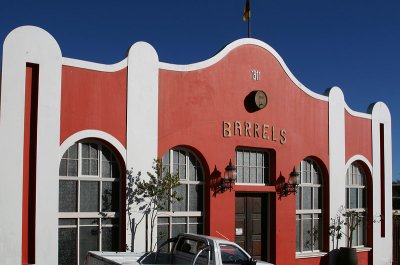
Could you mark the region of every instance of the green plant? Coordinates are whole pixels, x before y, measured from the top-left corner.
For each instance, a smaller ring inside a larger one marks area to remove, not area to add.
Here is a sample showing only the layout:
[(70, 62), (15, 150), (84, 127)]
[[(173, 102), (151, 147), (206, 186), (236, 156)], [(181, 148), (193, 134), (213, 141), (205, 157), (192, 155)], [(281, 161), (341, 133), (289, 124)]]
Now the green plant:
[[(146, 217), (150, 217), (150, 246), (155, 247), (155, 243), (153, 246), (153, 233), (158, 210), (159, 211), (165, 210), (169, 204), (182, 200), (174, 190), (180, 185), (179, 176), (163, 170), (162, 163), (160, 160), (153, 160), (153, 172), (147, 172), (147, 178), (143, 178), (140, 171), (135, 175), (133, 174), (133, 170), (127, 170), (127, 209), (129, 223), (129, 227), (131, 231), (132, 237), (130, 250), (134, 252), (135, 248), (134, 243), (137, 229), (139, 225), (144, 219)], [(140, 217), (139, 220), (135, 220), (132, 216), (133, 211), (135, 211), (134, 207), (137, 207), (136, 211), (140, 213)]]
[(348, 234), (344, 233), (348, 238), (347, 245), (348, 248), (352, 247), (354, 232), (362, 222), (363, 220), (363, 213), (355, 211), (356, 210), (348, 210), (343, 213), (343, 217), (345, 218), (345, 223), (343, 223), (347, 226)]
[[(331, 237), (332, 242), (333, 246), (334, 249), (338, 249), (339, 240), (341, 239), (343, 234), (341, 232), (344, 221), (342, 218), (343, 207), (341, 207), (336, 214), (335, 218), (331, 218), (331, 220), (329, 228), (329, 234)], [(336, 242), (336, 246), (335, 248), (335, 244)]]
[[(350, 248), (352, 247), (354, 232), (363, 221), (363, 212), (358, 212), (354, 210), (345, 209), (342, 205), (336, 214), (335, 218), (331, 218), (330, 232), (329, 233), (332, 238), (333, 246), (335, 249), (335, 240), (336, 242), (336, 248), (338, 248), (338, 243), (342, 236), (343, 235), (347, 237), (347, 247)], [(343, 227), (345, 227), (346, 232), (342, 231)]]

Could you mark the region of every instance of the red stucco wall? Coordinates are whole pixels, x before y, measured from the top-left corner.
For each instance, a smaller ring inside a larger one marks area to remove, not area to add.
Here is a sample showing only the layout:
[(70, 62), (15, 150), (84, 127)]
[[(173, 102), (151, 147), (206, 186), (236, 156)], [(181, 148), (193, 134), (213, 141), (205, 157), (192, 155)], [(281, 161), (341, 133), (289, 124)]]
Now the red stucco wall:
[(126, 111), (127, 79), (127, 68), (111, 73), (94, 71), (67, 66), (63, 66), (62, 71), (61, 122), (61, 143), (66, 139), (75, 133), (82, 130), (91, 129), (100, 130), (111, 134), (126, 147)]
[(372, 120), (353, 116), (346, 111), (345, 112), (345, 116), (346, 148), (346, 161), (350, 159), (353, 155), (362, 155), (368, 159), (372, 163)]
[[(235, 161), (235, 149), (241, 146), (276, 150), (276, 166), (272, 178), (271, 186), (256, 188), (263, 192), (272, 192), (271, 198), (277, 209), (271, 213), (271, 223), (276, 225), (271, 228), (271, 240), (273, 244), (271, 254), (273, 261), (277, 264), (295, 264), (295, 195), (278, 200), (275, 195), (274, 182), (280, 173), (287, 178), (293, 167), (299, 164), (301, 160), (309, 156), (318, 157), (327, 168), (328, 166), (328, 102), (313, 98), (304, 92), (295, 85), (272, 54), (257, 46), (245, 45), (235, 49), (217, 63), (207, 68), (190, 72), (178, 72), (160, 69), (159, 80), (159, 155), (161, 156), (169, 149), (179, 145), (185, 145), (200, 153), (209, 175), (215, 168), (223, 174), (229, 160)], [(213, 191), (209, 189), (209, 203), (206, 217), (209, 223), (208, 232), (212, 235), (226, 237), (234, 241), (235, 221), (235, 192), (218, 193), (215, 197)], [(268, 135), (270, 140), (265, 140), (260, 137), (248, 136), (235, 136), (223, 138), (223, 121), (234, 123), (238, 120), (242, 125), (247, 121), (251, 123), (254, 130), (254, 123), (269, 125)], [(267, 108), (251, 113), (244, 108), (244, 98), (253, 90), (264, 90), (269, 98)], [(255, 69), (261, 72), (260, 81), (254, 81), (250, 73)], [(286, 130), (286, 143), (280, 144), (279, 130)], [(244, 191), (255, 187), (235, 186), (235, 191)], [(276, 140), (272, 141), (272, 127), (274, 127)]]

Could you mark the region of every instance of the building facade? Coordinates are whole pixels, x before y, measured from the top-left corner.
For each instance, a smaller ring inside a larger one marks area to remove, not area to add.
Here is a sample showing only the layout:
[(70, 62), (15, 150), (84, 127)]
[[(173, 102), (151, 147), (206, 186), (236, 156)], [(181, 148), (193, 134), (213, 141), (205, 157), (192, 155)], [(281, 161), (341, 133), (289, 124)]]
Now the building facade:
[[(179, 175), (181, 184), (176, 191), (184, 199), (158, 213), (153, 241), (185, 232), (208, 234), (236, 241), (255, 257), (279, 265), (310, 264), (329, 264), (333, 247), (329, 231), (330, 222), (339, 212), (353, 210), (361, 214), (363, 220), (356, 230), (352, 242), (357, 249), (359, 264), (392, 264), (392, 202), (391, 117), (387, 106), (381, 101), (370, 106), (368, 113), (354, 112), (346, 103), (341, 89), (334, 86), (322, 96), (303, 86), (292, 74), (276, 51), (263, 42), (253, 39), (240, 39), (228, 45), (213, 57), (203, 62), (187, 65), (176, 65), (160, 62), (157, 53), (151, 45), (141, 42), (133, 44), (126, 59), (113, 65), (105, 65), (63, 57), (59, 46), (52, 36), (40, 28), (25, 26), (13, 30), (4, 41), (1, 85), (0, 128), (1, 157), (0, 162), (0, 209), (4, 213), (0, 227), (0, 252), (4, 264), (82, 264), (87, 250), (123, 251), (132, 246), (130, 220), (137, 222), (141, 216), (134, 204), (131, 217), (126, 214), (126, 169), (145, 172), (152, 170), (153, 159), (161, 158), (166, 169)], [(148, 218), (138, 226), (134, 241), (135, 251), (151, 250)], [(287, 183), (293, 168), (299, 173), (297, 194), (277, 193), (277, 183)], [(231, 189), (220, 184), (230, 161), (237, 166), (237, 178)], [(339, 240), (339, 246), (345, 246), (347, 238)]]

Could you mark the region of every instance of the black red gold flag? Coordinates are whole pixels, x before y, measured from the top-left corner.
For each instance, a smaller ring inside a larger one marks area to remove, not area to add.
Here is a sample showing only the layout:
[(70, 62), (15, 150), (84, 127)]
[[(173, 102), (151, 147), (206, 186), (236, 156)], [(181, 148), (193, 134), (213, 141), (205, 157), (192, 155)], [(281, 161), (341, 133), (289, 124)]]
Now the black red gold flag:
[(243, 21), (245, 21), (249, 19), (250, 19), (250, 0), (246, 0), (246, 2), (243, 15)]

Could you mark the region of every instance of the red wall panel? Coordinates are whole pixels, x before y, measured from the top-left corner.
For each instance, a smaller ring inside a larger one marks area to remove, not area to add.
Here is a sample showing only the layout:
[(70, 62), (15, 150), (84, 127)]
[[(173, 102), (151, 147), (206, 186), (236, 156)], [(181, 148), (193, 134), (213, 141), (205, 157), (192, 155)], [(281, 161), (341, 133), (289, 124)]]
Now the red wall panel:
[(61, 114), (61, 143), (70, 136), (75, 133), (82, 130), (91, 129), (100, 130), (109, 133), (119, 140), (126, 147), (126, 113), (127, 81), (127, 70), (126, 68), (116, 72), (109, 73), (83, 69), (67, 66), (63, 66), (62, 73), (62, 91)]
[(355, 155), (364, 155), (372, 164), (372, 120), (353, 116), (346, 111), (345, 114), (346, 150), (346, 161)]

